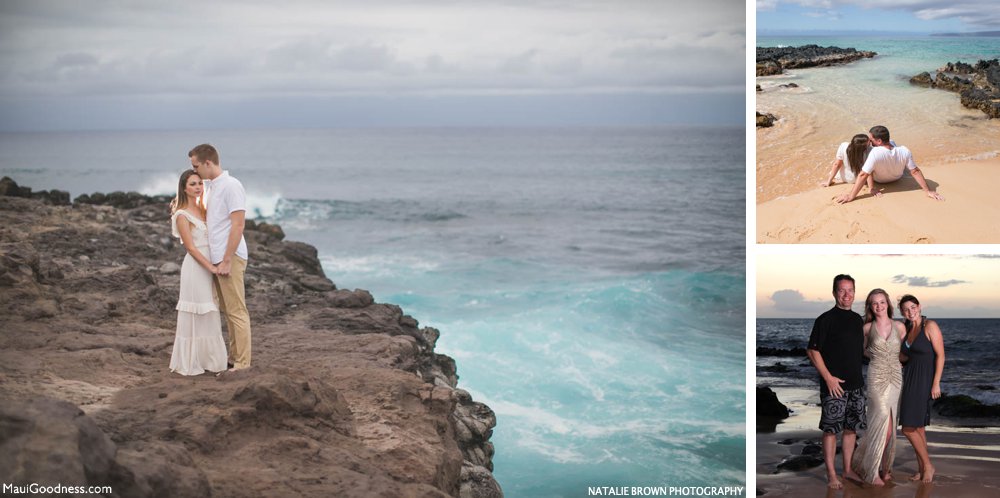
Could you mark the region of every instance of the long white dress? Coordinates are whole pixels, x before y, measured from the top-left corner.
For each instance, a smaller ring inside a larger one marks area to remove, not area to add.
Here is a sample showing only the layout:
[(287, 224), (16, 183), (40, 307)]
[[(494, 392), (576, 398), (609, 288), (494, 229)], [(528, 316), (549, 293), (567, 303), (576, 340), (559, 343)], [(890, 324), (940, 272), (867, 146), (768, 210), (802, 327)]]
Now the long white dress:
[[(225, 370), (227, 366), (227, 353), (222, 334), (219, 308), (214, 296), (213, 275), (198, 263), (191, 254), (186, 253), (181, 267), (179, 299), (176, 308), (178, 313), (176, 333), (169, 367), (171, 371), (184, 375), (199, 375), (206, 371), (217, 372)], [(208, 257), (209, 248), (206, 223), (185, 210), (178, 210), (171, 218), (172, 235), (180, 237), (177, 227), (177, 216), (184, 216), (190, 221), (192, 241), (198, 251)]]

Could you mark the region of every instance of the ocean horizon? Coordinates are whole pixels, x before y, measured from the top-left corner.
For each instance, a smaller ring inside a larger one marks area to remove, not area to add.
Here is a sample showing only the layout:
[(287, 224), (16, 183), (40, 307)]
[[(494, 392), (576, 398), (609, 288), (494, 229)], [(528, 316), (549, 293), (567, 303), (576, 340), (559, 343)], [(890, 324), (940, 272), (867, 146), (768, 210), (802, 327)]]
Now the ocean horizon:
[[(1000, 381), (992, 368), (1000, 359), (1000, 355), (994, 347), (1000, 335), (1000, 318), (946, 318), (928, 316), (939, 324), (944, 341), (946, 362), (941, 382), (942, 392), (947, 395), (964, 395), (969, 396), (984, 404), (1000, 405)], [(756, 360), (757, 384), (778, 388), (815, 390), (814, 396), (818, 402), (819, 375), (804, 354), (800, 355), (757, 355)], [(805, 349), (815, 318), (757, 318), (756, 323), (756, 347), (788, 352), (797, 349)]]

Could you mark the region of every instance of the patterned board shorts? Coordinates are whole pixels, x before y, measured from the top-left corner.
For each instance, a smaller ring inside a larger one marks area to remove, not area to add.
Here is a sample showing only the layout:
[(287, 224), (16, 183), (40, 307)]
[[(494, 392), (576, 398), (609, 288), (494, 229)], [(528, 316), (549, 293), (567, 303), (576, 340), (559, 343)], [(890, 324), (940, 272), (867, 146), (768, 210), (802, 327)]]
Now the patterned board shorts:
[(827, 394), (821, 396), (822, 413), (819, 428), (826, 433), (839, 434), (845, 430), (856, 431), (866, 429), (866, 399), (864, 387), (858, 389), (845, 391), (841, 397), (837, 398)]

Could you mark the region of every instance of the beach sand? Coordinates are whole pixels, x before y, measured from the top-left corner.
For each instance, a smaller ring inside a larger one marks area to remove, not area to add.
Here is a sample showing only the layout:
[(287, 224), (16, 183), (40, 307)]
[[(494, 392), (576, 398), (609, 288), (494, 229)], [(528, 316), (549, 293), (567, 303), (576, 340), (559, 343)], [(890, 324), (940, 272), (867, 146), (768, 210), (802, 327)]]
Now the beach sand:
[[(844, 490), (829, 490), (826, 485), (825, 469), (823, 465), (797, 472), (782, 471), (776, 473), (776, 466), (784, 457), (800, 454), (807, 441), (821, 442), (822, 434), (817, 428), (820, 414), (819, 407), (802, 403), (813, 391), (801, 389), (775, 389), (780, 399), (793, 410), (793, 415), (777, 426), (775, 432), (756, 432), (756, 488), (766, 497), (787, 496), (791, 497), (908, 498), (942, 497), (955, 498), (977, 498), (1000, 495), (1000, 430), (992, 420), (948, 420), (932, 415), (932, 424), (926, 428), (932, 464), (937, 468), (934, 482), (929, 484), (911, 482), (907, 479), (917, 471), (917, 462), (912, 448), (901, 432), (897, 431), (896, 454), (893, 470), (894, 482), (880, 488), (844, 479)], [(842, 475), (841, 456), (838, 452), (836, 470)], [(956, 424), (979, 425), (984, 427), (962, 427)]]
[(927, 197), (913, 178), (908, 175), (896, 182), (884, 185), (883, 196), (874, 198), (865, 188), (855, 201), (842, 205), (835, 202), (835, 198), (851, 189), (850, 185), (843, 183), (823, 188), (816, 185), (813, 189), (757, 204), (756, 241), (760, 243), (1000, 243), (1000, 204), (996, 201), (1000, 193), (1000, 158), (984, 160), (972, 160), (948, 164), (928, 164), (921, 167), (929, 186), (945, 197), (945, 201), (936, 201)]
[[(760, 243), (1000, 243), (1000, 208), (995, 200), (1000, 193), (1000, 120), (988, 120), (982, 112), (963, 108), (956, 93), (906, 86), (885, 89), (865, 80), (868, 61), (839, 67), (801, 70), (778, 76), (756, 78), (765, 91), (756, 93), (757, 111), (773, 113), (779, 118), (774, 127), (756, 129), (756, 241)], [(909, 148), (929, 185), (946, 198), (942, 203), (927, 198), (910, 176), (885, 186), (884, 195), (878, 199), (864, 193), (848, 205), (838, 205), (832, 200), (850, 188), (845, 183), (823, 188), (818, 185), (827, 176), (838, 145), (877, 124), (887, 125), (894, 141)], [(780, 86), (794, 82), (800, 86), (791, 89)]]

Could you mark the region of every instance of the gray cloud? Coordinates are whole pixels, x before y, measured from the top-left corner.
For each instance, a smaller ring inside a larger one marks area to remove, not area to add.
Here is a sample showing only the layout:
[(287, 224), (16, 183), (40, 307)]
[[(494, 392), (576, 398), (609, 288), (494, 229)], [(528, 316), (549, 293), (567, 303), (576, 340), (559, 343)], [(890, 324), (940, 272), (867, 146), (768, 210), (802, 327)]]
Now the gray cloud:
[(0, 4), (0, 63), (6, 70), (0, 77), (2, 96), (35, 98), (56, 95), (196, 93), (266, 95), (279, 88), (283, 94), (305, 93), (330, 95), (407, 93), (416, 94), (483, 94), (646, 92), (742, 92), (744, 55), (745, 51), (745, 11), (727, 0), (689, 0), (666, 3), (633, 1), (611, 4), (595, 0), (576, 2), (477, 1), (452, 3), (385, 0), (370, 2), (302, 1), (279, 5), (266, 2), (199, 2), (184, 0), (151, 4), (114, 0), (89, 3), (14, 0)]
[(974, 29), (987, 30), (1000, 29), (1000, 2), (993, 0), (959, 0), (955, 1), (945, 0), (756, 0), (757, 11), (774, 11), (779, 3), (794, 4), (817, 10), (816, 15), (824, 17), (835, 15), (838, 7), (855, 6), (867, 9), (878, 9), (908, 12), (919, 19), (928, 20), (957, 19)]
[(783, 289), (773, 293), (770, 298), (774, 304), (775, 311), (791, 313), (812, 313), (817, 312), (832, 306), (832, 300), (806, 300), (800, 291), (792, 289)]
[[(745, 8), (729, 0), (681, 0), (673, 2), (578, 0), (471, 0), (464, 2), (425, 0), (299, 0), (278, 4), (261, 0), (138, 2), (126, 0), (63, 1), (57, 0), (7, 0), (0, 3), (0, 129), (69, 129), (103, 127), (153, 126), (171, 116), (207, 111), (222, 118), (236, 109), (305, 109), (316, 118), (288, 121), (288, 125), (322, 125), (334, 116), (380, 116), (376, 122), (393, 122), (381, 106), (389, 106), (402, 124), (414, 122), (408, 112), (439, 123), (438, 114), (450, 117), (445, 123), (470, 121), (446, 107), (459, 104), (480, 123), (501, 111), (536, 121), (536, 114), (559, 123), (586, 120), (587, 124), (689, 122), (739, 122), (738, 112), (745, 98)], [(344, 112), (344, 106), (357, 100), (370, 107)], [(273, 119), (274, 115), (258, 112), (253, 119)]]
[(932, 281), (929, 277), (917, 276), (908, 276), (901, 274), (899, 274), (892, 277), (892, 282), (898, 284), (905, 284), (911, 287), (924, 287), (937, 288), (968, 283), (967, 281), (951, 279), (952, 280)]

